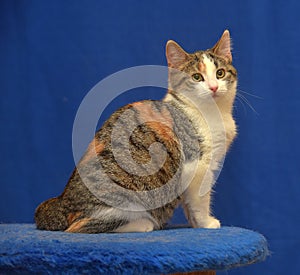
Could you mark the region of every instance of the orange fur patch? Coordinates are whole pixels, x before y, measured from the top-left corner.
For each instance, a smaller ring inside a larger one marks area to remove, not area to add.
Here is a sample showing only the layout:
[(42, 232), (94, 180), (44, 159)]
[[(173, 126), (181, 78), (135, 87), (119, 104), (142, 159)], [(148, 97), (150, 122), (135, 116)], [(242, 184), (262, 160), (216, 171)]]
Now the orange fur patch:
[(90, 219), (86, 218), (80, 220), (76, 222), (75, 222), (64, 231), (67, 232), (73, 232), (71, 233), (79, 232), (80, 229), (90, 221)]
[(173, 127), (173, 121), (170, 113), (166, 107), (164, 106), (160, 111), (158, 110), (153, 109), (151, 103), (147, 102), (146, 103), (142, 102), (137, 102), (132, 104), (133, 107), (137, 110), (139, 115), (140, 121), (142, 123), (153, 121), (162, 123), (162, 125), (166, 124), (165, 125), (171, 128)]
[(173, 142), (176, 138), (174, 134), (174, 133), (171, 128), (170, 128), (164, 124), (160, 123), (161, 122), (151, 121), (153, 122), (148, 122), (147, 125), (151, 127), (154, 131), (161, 139), (169, 142)]
[(82, 160), (81, 159), (81, 164), (85, 163), (94, 157), (101, 154), (102, 151), (104, 150), (105, 146), (103, 143), (101, 143), (94, 138), (92, 142), (90, 143), (86, 152)]
[(70, 225), (78, 218), (79, 218), (82, 213), (83, 212), (74, 212), (76, 213), (71, 213), (67, 216), (67, 220), (69, 226)]
[(199, 69), (201, 73), (205, 73), (206, 69), (206, 65), (202, 62), (200, 62), (199, 65)]

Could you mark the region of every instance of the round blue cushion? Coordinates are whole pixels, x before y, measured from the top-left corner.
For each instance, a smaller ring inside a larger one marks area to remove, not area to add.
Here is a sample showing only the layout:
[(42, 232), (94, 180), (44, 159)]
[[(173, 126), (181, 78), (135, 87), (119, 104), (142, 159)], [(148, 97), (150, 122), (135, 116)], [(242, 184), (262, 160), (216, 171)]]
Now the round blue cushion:
[(59, 232), (38, 231), (33, 224), (0, 224), (0, 273), (11, 273), (32, 274), (36, 273), (91, 274), (155, 274), (209, 270), (223, 270), (264, 260), (268, 254), (267, 241), (261, 234), (248, 230), (234, 227), (223, 227), (219, 229), (203, 229), (181, 228), (143, 233), (103, 234), (79, 234)]

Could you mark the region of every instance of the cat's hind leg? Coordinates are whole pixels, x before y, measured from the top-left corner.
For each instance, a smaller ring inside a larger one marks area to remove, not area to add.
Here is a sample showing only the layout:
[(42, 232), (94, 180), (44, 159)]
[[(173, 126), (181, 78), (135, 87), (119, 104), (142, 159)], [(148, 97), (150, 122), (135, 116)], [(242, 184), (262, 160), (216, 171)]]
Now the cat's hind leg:
[(146, 212), (125, 211), (113, 208), (107, 207), (101, 207), (88, 216), (79, 218), (72, 222), (69, 226), (65, 231), (67, 232), (80, 233), (95, 233), (114, 232), (118, 233), (125, 232), (149, 232), (158, 227), (150, 214)]
[(118, 228), (127, 222), (124, 220), (110, 220), (90, 218), (83, 218), (73, 222), (65, 231), (65, 232), (74, 233), (87, 233), (91, 234), (96, 233), (101, 233), (112, 232), (117, 228)]
[(122, 221), (113, 221), (109, 222), (98, 219), (83, 218), (75, 222), (68, 227), (64, 232), (75, 233), (105, 233), (109, 232), (114, 233), (118, 233), (141, 232), (149, 232), (154, 230), (154, 223), (147, 219), (141, 219), (133, 221), (128, 222), (124, 225)]

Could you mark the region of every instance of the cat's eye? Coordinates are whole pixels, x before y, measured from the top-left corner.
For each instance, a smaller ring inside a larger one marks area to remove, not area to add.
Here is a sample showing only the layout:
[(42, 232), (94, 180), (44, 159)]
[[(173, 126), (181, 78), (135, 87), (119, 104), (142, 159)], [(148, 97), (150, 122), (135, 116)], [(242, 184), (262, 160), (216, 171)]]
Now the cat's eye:
[(216, 76), (219, 80), (220, 79), (224, 77), (226, 73), (224, 69), (218, 69), (216, 73)]
[(192, 79), (197, 82), (203, 81), (204, 80), (202, 75), (200, 73), (196, 73), (192, 75)]

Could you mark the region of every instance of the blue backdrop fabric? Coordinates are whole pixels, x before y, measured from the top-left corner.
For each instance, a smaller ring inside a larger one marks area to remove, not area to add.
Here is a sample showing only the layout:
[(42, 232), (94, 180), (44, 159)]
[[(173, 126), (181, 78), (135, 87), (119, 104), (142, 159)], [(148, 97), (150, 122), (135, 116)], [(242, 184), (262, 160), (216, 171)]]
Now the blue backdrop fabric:
[[(224, 225), (234, 225), (256, 230), (264, 234), (269, 242), (272, 255), (266, 262), (233, 271), (229, 274), (296, 274), (300, 259), (299, 214), (299, 169), (300, 157), (299, 134), (300, 96), (299, 89), (300, 53), (299, 15), (300, 1), (294, 0), (198, 1), (57, 1), (23, 1), (1, 0), (0, 5), (0, 76), (1, 164), (0, 223), (33, 222), (34, 209), (42, 201), (61, 193), (74, 167), (72, 155), (72, 128), (76, 112), (82, 100), (91, 88), (106, 76), (125, 68), (140, 65), (166, 65), (164, 49), (168, 39), (174, 39), (188, 51), (208, 48), (214, 45), (224, 29), (229, 28), (233, 39), (233, 50), (234, 62), (239, 74), (239, 90), (256, 95), (256, 97), (240, 92), (250, 102), (255, 111), (237, 98), (235, 105), (235, 115), (239, 130), (239, 134), (227, 158), (215, 189), (214, 212)], [(160, 99), (164, 93), (161, 89), (147, 88), (128, 91), (110, 104), (101, 118), (99, 125), (116, 108), (130, 102), (142, 99)], [(185, 223), (182, 212), (177, 211), (173, 223)]]

